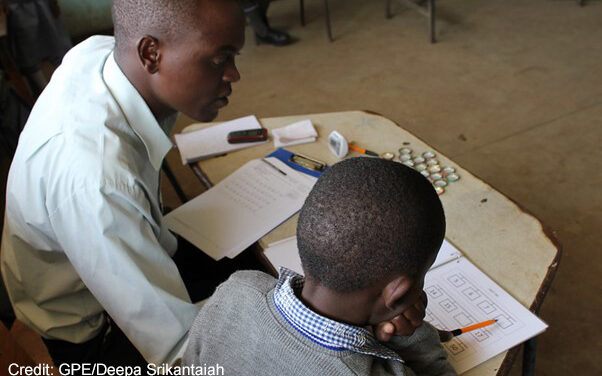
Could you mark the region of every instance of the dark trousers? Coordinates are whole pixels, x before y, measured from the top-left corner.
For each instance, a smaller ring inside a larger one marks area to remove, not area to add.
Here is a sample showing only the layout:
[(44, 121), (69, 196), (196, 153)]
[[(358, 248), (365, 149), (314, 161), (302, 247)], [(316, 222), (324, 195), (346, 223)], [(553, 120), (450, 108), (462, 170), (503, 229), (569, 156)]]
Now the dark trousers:
[[(107, 325), (98, 336), (82, 344), (74, 344), (66, 341), (45, 339), (43, 340), (57, 368), (64, 363), (101, 363), (114, 366), (140, 366), (144, 373), (147, 363), (138, 351), (114, 322), (108, 316)], [(224, 281), (237, 270), (246, 270), (250, 269), (263, 270), (262, 266), (252, 251), (247, 250), (233, 259), (225, 258), (219, 261), (215, 261), (180, 237), (178, 250), (173, 259), (177, 266), (192, 301), (196, 302), (211, 296), (217, 286)]]

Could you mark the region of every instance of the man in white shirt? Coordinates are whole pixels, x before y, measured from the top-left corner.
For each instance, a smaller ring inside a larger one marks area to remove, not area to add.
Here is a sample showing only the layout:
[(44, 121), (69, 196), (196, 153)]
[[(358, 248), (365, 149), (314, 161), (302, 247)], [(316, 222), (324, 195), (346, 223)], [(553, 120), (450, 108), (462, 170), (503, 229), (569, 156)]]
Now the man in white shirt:
[(159, 175), (163, 158), (172, 146), (168, 137), (178, 111), (200, 121), (211, 121), (228, 101), (232, 84), (241, 78), (233, 60), (244, 43), (245, 17), (235, 0), (115, 0), (113, 7), (115, 37), (92, 37), (70, 50), (37, 102), (22, 133), (8, 178), (6, 211), (1, 252), (2, 276), (18, 318), (43, 336), (55, 363), (96, 362), (123, 364), (173, 362), (185, 346), (189, 329), (198, 311), (172, 258), (178, 248), (176, 239), (163, 222), (160, 199)]

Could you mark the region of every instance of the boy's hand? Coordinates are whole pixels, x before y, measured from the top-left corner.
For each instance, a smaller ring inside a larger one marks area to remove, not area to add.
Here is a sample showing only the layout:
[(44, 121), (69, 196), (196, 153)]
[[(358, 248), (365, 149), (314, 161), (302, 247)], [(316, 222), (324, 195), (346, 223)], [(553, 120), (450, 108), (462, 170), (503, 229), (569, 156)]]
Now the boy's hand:
[(387, 342), (394, 336), (411, 336), (417, 328), (422, 324), (425, 314), (425, 310), (427, 303), (427, 297), (424, 290), (416, 303), (401, 314), (388, 321), (381, 322), (374, 329), (377, 339), (382, 342)]

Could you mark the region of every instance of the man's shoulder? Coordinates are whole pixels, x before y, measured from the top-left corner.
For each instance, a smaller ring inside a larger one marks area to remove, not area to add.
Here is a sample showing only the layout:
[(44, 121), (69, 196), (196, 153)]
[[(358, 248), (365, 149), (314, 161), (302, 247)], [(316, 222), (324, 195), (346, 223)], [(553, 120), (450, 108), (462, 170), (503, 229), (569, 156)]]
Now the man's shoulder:
[(115, 41), (114, 37), (110, 36), (95, 35), (88, 38), (78, 44), (68, 51), (68, 52), (63, 59), (62, 64), (66, 64), (69, 65), (83, 58), (87, 60), (94, 60), (96, 56), (108, 56), (114, 49), (115, 45)]

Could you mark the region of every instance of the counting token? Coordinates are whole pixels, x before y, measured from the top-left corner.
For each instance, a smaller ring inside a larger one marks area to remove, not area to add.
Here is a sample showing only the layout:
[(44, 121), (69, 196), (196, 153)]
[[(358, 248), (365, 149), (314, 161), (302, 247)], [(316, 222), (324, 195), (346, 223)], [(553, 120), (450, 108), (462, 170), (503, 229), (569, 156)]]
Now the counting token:
[(380, 157), (387, 160), (391, 160), (395, 157), (394, 153), (390, 152), (385, 152), (381, 154)]
[(443, 187), (447, 186), (447, 182), (445, 180), (441, 180), (439, 179), (437, 180), (436, 180), (432, 183), (437, 187)]
[(441, 167), (438, 165), (432, 165), (427, 168), (430, 173), (437, 173), (441, 171)]
[(403, 163), (403, 161), (408, 161), (412, 159), (411, 155), (409, 154), (400, 154), (400, 159)]
[(456, 171), (455, 168), (448, 166), (444, 166), (446, 167), (443, 167), (442, 171), (446, 173), (446, 174), (450, 174), (455, 172)]
[(433, 165), (438, 165), (439, 163), (437, 159), (428, 159), (426, 162), (426, 164), (430, 166)]
[(445, 188), (444, 188), (440, 186), (435, 186), (435, 190), (438, 195), (443, 195), (441, 194), (445, 193)]
[(401, 163), (409, 167), (414, 167), (414, 162), (410, 160), (405, 160), (407, 161), (404, 161)]
[(412, 153), (412, 149), (405, 147), (404, 148), (400, 148), (399, 150), (399, 154), (401, 155), (406, 154), (410, 154)]
[(415, 165), (415, 169), (418, 171), (421, 171), (426, 170), (427, 166), (425, 163), (420, 163)]
[(447, 174), (446, 178), (448, 182), (454, 182), (460, 179), (460, 176), (454, 173), (452, 173), (448, 175)]
[(442, 179), (442, 174), (438, 173), (432, 173), (430, 176), (432, 180), (436, 181)]
[(427, 178), (431, 175), (430, 174), (427, 170), (423, 170), (419, 172), (421, 173), (421, 174)]
[(431, 151), (427, 151), (423, 153), (422, 156), (427, 159), (433, 158), (437, 155), (433, 152)]
[(414, 163), (418, 164), (426, 162), (424, 161), (426, 160), (422, 157), (418, 156), (413, 159)]

